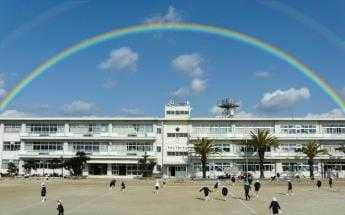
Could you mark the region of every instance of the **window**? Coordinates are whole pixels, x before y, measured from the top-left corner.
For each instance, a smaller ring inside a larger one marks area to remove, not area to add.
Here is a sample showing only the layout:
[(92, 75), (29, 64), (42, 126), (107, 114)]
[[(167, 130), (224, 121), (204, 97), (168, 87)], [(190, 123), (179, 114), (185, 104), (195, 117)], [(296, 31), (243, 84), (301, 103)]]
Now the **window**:
[(161, 134), (162, 130), (161, 128), (157, 128), (157, 134)]
[(92, 134), (99, 133), (108, 132), (108, 125), (106, 124), (97, 124), (91, 123), (89, 124), (78, 123), (74, 124), (71, 124), (70, 127), (70, 131), (71, 133), (82, 134)]
[(161, 146), (157, 146), (156, 150), (157, 152), (161, 152)]
[(180, 151), (168, 151), (167, 154), (169, 156), (188, 156), (188, 152)]
[(98, 152), (102, 150), (100, 150), (100, 146), (104, 146), (105, 147), (102, 151), (107, 151), (107, 145), (106, 143), (92, 142), (71, 142), (73, 143), (68, 143), (72, 146), (72, 150), (75, 152), (83, 151), (84, 152)]
[(281, 133), (286, 134), (315, 134), (316, 132), (316, 125), (308, 124), (300, 125), (291, 124), (287, 125), (282, 125), (281, 129)]
[(229, 133), (232, 133), (232, 125), (228, 123), (213, 123), (211, 124), (197, 124), (193, 125), (192, 132), (192, 134), (197, 136), (200, 135), (218, 136), (225, 135)]
[[(282, 167), (283, 171), (295, 172), (300, 171), (309, 171), (309, 165), (306, 163), (302, 163), (291, 162), (287, 163), (282, 163)], [(314, 171), (318, 171), (318, 166), (316, 165), (314, 165)]]
[[(239, 170), (242, 171), (260, 171), (260, 167), (258, 163), (256, 162), (239, 162), (235, 165), (237, 165)], [(272, 171), (272, 170), (274, 166), (275, 165), (268, 162), (265, 162), (264, 165), (264, 171)]]
[(7, 122), (4, 126), (4, 132), (7, 133), (19, 133), (21, 130), (21, 124), (16, 124), (18, 123), (12, 124), (7, 124)]
[(113, 125), (113, 132), (114, 132), (120, 135), (126, 135), (126, 136), (130, 134), (137, 134), (141, 135), (143, 134), (152, 133), (153, 131), (153, 125), (151, 124), (127, 124), (129, 125), (123, 124), (125, 125)]
[(26, 127), (26, 131), (29, 133), (48, 134), (55, 133), (63, 133), (64, 131), (64, 125), (62, 124), (51, 124), (39, 123), (35, 123), (33, 124), (28, 124)]
[(345, 134), (345, 124), (333, 124), (331, 125), (327, 125), (323, 126), (323, 131), (328, 134)]
[(62, 151), (63, 149), (63, 143), (61, 142), (34, 142), (33, 144), (33, 148), (31, 148), (35, 151), (48, 151), (46, 152), (53, 151)]
[[(250, 146), (242, 146), (241, 148), (241, 152), (248, 153), (253, 153), (258, 151), (257, 148)], [(270, 152), (271, 150), (270, 146), (269, 148), (268, 146), (265, 150), (265, 152)]]
[(167, 133), (167, 137), (177, 137), (175, 138), (182, 137), (188, 137), (188, 133)]
[(283, 152), (296, 152), (297, 148), (298, 149), (302, 147), (297, 144), (283, 144), (280, 146), (280, 150)]
[(131, 151), (134, 152), (132, 151), (143, 152), (152, 151), (153, 149), (153, 145), (149, 143), (127, 143), (127, 151)]
[(226, 153), (230, 152), (230, 144), (222, 143), (218, 144), (215, 144), (215, 148), (217, 152), (224, 152)]
[(19, 142), (4, 142), (3, 145), (3, 151), (19, 151), (20, 149), (20, 147), (21, 143)]

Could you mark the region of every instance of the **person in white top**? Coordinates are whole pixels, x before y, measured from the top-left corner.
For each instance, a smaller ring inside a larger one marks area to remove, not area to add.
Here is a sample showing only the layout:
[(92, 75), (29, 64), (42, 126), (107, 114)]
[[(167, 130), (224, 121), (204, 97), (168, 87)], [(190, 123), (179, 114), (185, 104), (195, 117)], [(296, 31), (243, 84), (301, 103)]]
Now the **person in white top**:
[(160, 186), (159, 180), (157, 179), (155, 184), (155, 188), (154, 193), (157, 194), (158, 194), (158, 193)]

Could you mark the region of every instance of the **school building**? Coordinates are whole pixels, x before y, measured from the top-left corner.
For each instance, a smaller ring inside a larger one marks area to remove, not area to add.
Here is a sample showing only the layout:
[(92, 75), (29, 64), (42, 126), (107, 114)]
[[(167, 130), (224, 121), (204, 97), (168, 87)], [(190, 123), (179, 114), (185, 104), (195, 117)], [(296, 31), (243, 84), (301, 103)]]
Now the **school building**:
[(281, 144), (278, 149), (270, 149), (266, 152), (265, 177), (273, 176), (278, 172), (283, 175), (303, 174), (309, 176), (307, 157), (295, 151), (312, 140), (321, 143), (323, 148), (329, 149), (327, 154), (316, 157), (314, 169), (317, 176), (331, 174), (337, 177), (345, 177), (345, 154), (335, 149), (341, 146), (345, 146), (345, 118), (239, 118), (235, 117), (227, 118), (218, 117), (198, 118), (191, 117), (191, 106), (187, 103), (180, 104), (170, 103), (165, 106), (164, 117), (136, 118), (122, 117), (110, 118), (96, 117), (79, 117), (0, 118), (0, 172), (6, 173), (9, 162), (14, 163), (19, 169), (19, 174), (24, 174), (23, 164), (26, 159), (38, 159), (37, 170), (32, 170), (31, 174), (49, 174), (53, 172), (68, 174), (66, 170), (57, 169), (53, 170), (48, 161), (55, 158), (66, 159), (73, 157), (79, 151), (85, 151), (90, 158), (82, 174), (92, 177), (132, 177), (139, 176), (141, 172), (138, 162), (145, 154), (156, 163), (154, 171), (168, 177), (201, 177), (201, 165), (199, 156), (193, 152), (193, 141), (203, 137), (213, 140), (219, 152), (209, 156), (207, 176), (214, 177), (228, 173), (235, 174), (245, 170), (259, 176), (259, 167), (256, 149), (244, 147), (241, 143), (249, 138), (250, 131), (267, 130), (279, 139)]

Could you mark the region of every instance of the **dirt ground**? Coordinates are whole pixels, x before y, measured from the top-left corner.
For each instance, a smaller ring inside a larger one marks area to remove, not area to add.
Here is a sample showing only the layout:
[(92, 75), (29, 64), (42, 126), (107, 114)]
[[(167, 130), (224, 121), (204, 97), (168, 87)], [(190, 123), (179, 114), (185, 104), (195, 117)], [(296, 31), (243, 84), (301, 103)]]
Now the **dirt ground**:
[[(321, 189), (317, 192), (313, 182), (304, 181), (300, 182), (294, 181), (294, 196), (286, 196), (287, 182), (264, 182), (258, 199), (254, 198), (248, 202), (243, 199), (243, 187), (239, 181), (232, 187), (229, 182), (224, 182), (231, 192), (227, 201), (222, 201), (219, 191), (212, 192), (211, 196), (212, 200), (205, 202), (199, 190), (202, 186), (206, 185), (213, 189), (214, 181), (170, 181), (161, 189), (157, 195), (153, 194), (153, 187), (156, 181), (148, 180), (126, 180), (127, 188), (125, 192), (120, 192), (120, 186), (121, 179), (117, 180), (116, 189), (112, 190), (108, 189), (109, 180), (103, 179), (87, 179), (81, 180), (55, 179), (47, 181), (43, 179), (0, 179), (0, 215), (7, 215), (23, 214), (28, 215), (43, 215), (56, 214), (56, 200), (61, 199), (65, 208), (65, 214), (86, 215), (114, 214), (125, 215), (150, 215), (154, 214), (171, 215), (209, 215), (238, 214), (244, 215), (249, 214), (269, 214), (268, 207), (272, 197), (276, 197), (283, 208), (283, 214), (300, 215), (312, 214), (317, 215), (331, 214), (336, 215), (345, 215), (345, 181), (334, 181), (334, 190), (328, 189), (328, 184), (325, 180)], [(42, 181), (46, 182), (48, 190), (48, 199), (44, 204), (40, 200), (40, 185)]]

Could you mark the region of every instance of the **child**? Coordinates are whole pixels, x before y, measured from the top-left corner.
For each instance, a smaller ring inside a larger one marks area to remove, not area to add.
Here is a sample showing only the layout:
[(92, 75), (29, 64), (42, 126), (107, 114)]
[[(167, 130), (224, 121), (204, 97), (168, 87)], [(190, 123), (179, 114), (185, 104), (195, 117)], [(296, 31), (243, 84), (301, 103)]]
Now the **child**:
[(251, 188), (249, 183), (246, 179), (244, 185), (245, 197), (247, 201), (250, 200), (250, 194), (249, 196), (250, 188)]
[(114, 188), (115, 188), (116, 183), (116, 179), (112, 179), (110, 182), (109, 186), (109, 190), (113, 189)]
[(218, 188), (220, 183), (218, 179), (215, 185), (214, 184), (214, 189), (217, 190)]
[(56, 215), (64, 215), (64, 208), (61, 202), (61, 200), (58, 200), (57, 203), (57, 208), (58, 214)]
[(233, 187), (235, 184), (235, 180), (236, 182), (235, 176), (233, 176), (231, 177), (232, 185)]
[(293, 195), (292, 186), (291, 180), (288, 180), (288, 190), (287, 195), (291, 194), (292, 195)]
[(157, 194), (158, 194), (158, 193), (160, 186), (159, 182), (160, 181), (156, 180), (154, 193)]
[(44, 202), (46, 201), (47, 191), (47, 189), (44, 183), (42, 181), (41, 186), (41, 201)]
[(222, 191), (222, 195), (225, 202), (227, 199), (228, 190), (227, 187), (223, 186), (225, 187), (223, 187), (221, 193)]
[(322, 184), (323, 183), (319, 180), (318, 179), (316, 185), (318, 189), (319, 190)]
[(269, 207), (270, 210), (272, 210), (272, 214), (274, 215), (275, 214), (279, 214), (279, 210), (281, 210), (281, 208), (276, 198), (273, 198), (271, 203)]
[(329, 186), (331, 190), (333, 185), (333, 181), (332, 177), (329, 177)]
[(254, 188), (257, 199), (258, 198), (258, 194), (261, 187), (261, 185), (259, 181), (260, 180), (256, 180), (256, 182), (254, 184)]
[(208, 187), (204, 187), (200, 189), (199, 192), (202, 192), (203, 190), (204, 194), (204, 200), (206, 201), (210, 200), (209, 197), (209, 193), (212, 192)]
[(123, 191), (124, 193), (126, 186), (124, 182), (123, 181), (121, 184), (121, 191)]

